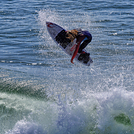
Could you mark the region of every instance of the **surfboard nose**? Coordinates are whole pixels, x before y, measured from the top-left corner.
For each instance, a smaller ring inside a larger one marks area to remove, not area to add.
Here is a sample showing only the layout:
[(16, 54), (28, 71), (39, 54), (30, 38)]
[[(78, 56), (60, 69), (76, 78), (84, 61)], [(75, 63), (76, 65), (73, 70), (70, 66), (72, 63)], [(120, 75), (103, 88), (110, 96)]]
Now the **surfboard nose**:
[(55, 24), (51, 22), (46, 22), (47, 28), (53, 28)]

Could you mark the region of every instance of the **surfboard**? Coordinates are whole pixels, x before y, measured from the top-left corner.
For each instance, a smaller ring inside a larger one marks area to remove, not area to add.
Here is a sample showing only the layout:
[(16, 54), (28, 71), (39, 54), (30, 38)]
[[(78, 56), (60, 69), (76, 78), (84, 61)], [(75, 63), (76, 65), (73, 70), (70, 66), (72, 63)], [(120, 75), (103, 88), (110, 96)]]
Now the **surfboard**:
[[(72, 42), (68, 39), (66, 37), (66, 30), (60, 26), (54, 23), (50, 22), (46, 22), (47, 29), (50, 35), (57, 45), (66, 53), (72, 57), (73, 54), (75, 50), (77, 43), (76, 44), (76, 40), (75, 38), (73, 42)], [(80, 54), (82, 53), (77, 53), (77, 54), (75, 58), (76, 61), (78, 61), (83, 64), (87, 66), (91, 66), (89, 65), (94, 62), (93, 61), (91, 58), (89, 53), (87, 53), (85, 49), (83, 49), (84, 53)]]

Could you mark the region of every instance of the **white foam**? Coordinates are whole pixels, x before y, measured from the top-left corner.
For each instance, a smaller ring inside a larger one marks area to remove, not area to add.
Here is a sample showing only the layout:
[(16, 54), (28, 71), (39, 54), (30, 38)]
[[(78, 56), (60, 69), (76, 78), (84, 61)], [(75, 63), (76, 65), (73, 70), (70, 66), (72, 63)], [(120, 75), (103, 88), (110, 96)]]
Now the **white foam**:
[(74, 134), (81, 134), (79, 133), (87, 134), (90, 132), (90, 128), (91, 130), (93, 125), (94, 127), (94, 115), (93, 111), (94, 103), (91, 104), (91, 103), (84, 101), (73, 102), (69, 104), (69, 102), (63, 102), (67, 100), (62, 101), (60, 97), (59, 98), (59, 102), (58, 107), (59, 105), (58, 115), (57, 126), (58, 130), (56, 134), (58, 134), (62, 132), (64, 134), (69, 134), (67, 133)]
[[(98, 114), (98, 131), (101, 133), (117, 134), (121, 133), (129, 133), (134, 132), (134, 122), (133, 118), (134, 106), (134, 100), (133, 98), (134, 94), (133, 92), (129, 92), (122, 89), (116, 88), (111, 93), (103, 94), (104, 98), (100, 98), (98, 99), (99, 103)], [(119, 122), (114, 118), (118, 118), (116, 117), (120, 118), (120, 122)], [(123, 115), (122, 117), (120, 116)]]
[[(43, 114), (40, 110), (36, 111), (39, 114), (30, 114), (31, 121), (34, 117), (35, 118), (35, 122), (39, 122), (39, 124), (25, 120), (18, 121), (12, 129), (5, 133), (6, 134), (47, 134), (45, 133), (57, 134), (61, 133), (66, 134), (70, 133), (71, 134), (81, 134), (79, 133), (87, 134), (91, 132), (95, 133), (114, 134), (126, 133), (130, 134), (134, 132), (133, 128), (134, 128), (133, 112), (134, 110), (134, 98), (133, 100), (134, 93), (132, 92), (127, 91), (121, 88), (117, 88), (112, 90), (112, 88), (109, 92), (95, 93), (91, 93), (88, 95), (79, 99), (74, 97), (68, 98), (68, 96), (65, 96), (63, 100), (61, 95), (59, 95), (58, 98), (59, 102), (57, 104), (47, 105), (45, 106), (43, 103), (44, 109), (45, 109)], [(39, 125), (42, 124), (43, 128)], [(123, 121), (126, 120), (126, 123)], [(45, 128), (45, 131), (42, 129)]]
[(32, 65), (37, 65), (37, 63), (32, 63)]
[(25, 121), (26, 120), (22, 120), (17, 122), (12, 130), (10, 130), (4, 134), (46, 134), (46, 131), (45, 133), (41, 126), (38, 125), (34, 123)]

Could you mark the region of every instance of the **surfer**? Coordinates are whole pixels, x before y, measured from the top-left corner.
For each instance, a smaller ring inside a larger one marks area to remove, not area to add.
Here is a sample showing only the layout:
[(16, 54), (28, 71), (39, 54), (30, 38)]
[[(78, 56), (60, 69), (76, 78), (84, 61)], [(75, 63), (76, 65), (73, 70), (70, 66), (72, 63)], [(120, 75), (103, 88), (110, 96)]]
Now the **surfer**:
[(66, 38), (70, 39), (72, 43), (75, 38), (77, 39), (76, 42), (77, 44), (75, 50), (71, 59), (71, 63), (73, 63), (74, 65), (73, 60), (77, 54), (78, 53), (83, 54), (86, 52), (82, 51), (88, 44), (89, 43), (90, 43), (92, 39), (92, 35), (87, 31), (83, 31), (80, 29), (72, 29), (74, 30), (70, 30), (66, 31)]

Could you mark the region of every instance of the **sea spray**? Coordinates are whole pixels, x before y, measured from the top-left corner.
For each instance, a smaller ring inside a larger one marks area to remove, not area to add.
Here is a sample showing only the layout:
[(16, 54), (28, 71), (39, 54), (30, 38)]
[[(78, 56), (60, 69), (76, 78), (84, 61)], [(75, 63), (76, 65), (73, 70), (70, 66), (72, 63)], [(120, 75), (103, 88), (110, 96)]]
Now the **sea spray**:
[[(117, 134), (123, 133), (123, 134), (127, 133), (130, 134), (134, 132), (133, 127), (134, 129), (134, 121), (133, 117), (134, 105), (133, 93), (119, 88), (115, 88), (117, 89), (110, 90), (109, 92), (95, 93), (89, 93), (86, 97), (82, 97), (76, 100), (75, 101), (73, 97), (69, 99), (66, 95), (64, 96), (63, 94), (59, 94), (57, 98), (57, 103), (53, 104), (49, 103), (49, 100), (47, 106), (44, 101), (42, 105), (36, 109), (30, 114), (28, 115), (29, 117), (24, 117), (27, 119), (23, 120), (17, 121), (13, 128), (5, 133), (8, 134), (15, 134), (16, 131), (21, 132), (16, 134), (31, 134), (34, 130), (38, 132), (46, 133), (57, 134), (61, 133), (66, 134), (70, 133), (71, 134), (103, 134), (101, 133), (108, 134), (106, 133), (113, 134)], [(36, 108), (38, 103), (35, 103), (34, 107)], [(23, 132), (24, 128), (26, 129), (25, 133), (20, 133)], [(30, 117), (31, 120), (27, 120)]]
[(94, 109), (96, 100), (93, 101), (92, 98), (86, 101), (84, 100), (85, 101), (80, 100), (68, 102), (68, 100), (66, 100), (66, 96), (64, 100), (62, 100), (60, 94), (58, 97), (59, 100), (58, 105), (58, 118), (57, 123), (58, 133), (55, 134), (57, 134), (61, 133), (66, 134), (70, 133), (71, 134), (85, 134), (94, 133), (95, 131), (95, 124), (96, 120), (95, 117), (96, 109)]
[(99, 102), (98, 115), (98, 129), (99, 133), (102, 133), (107, 134), (105, 133), (113, 134), (130, 133), (134, 133), (134, 117), (133, 119), (134, 104), (133, 93), (119, 88), (117, 88), (112, 91), (113, 92), (107, 93), (108, 94), (103, 93), (104, 99), (99, 100), (101, 99), (100, 98), (98, 99), (100, 103)]
[(4, 134), (47, 134), (40, 125), (37, 124), (32, 122), (29, 122), (25, 120), (21, 120), (17, 122), (12, 130), (10, 130)]

